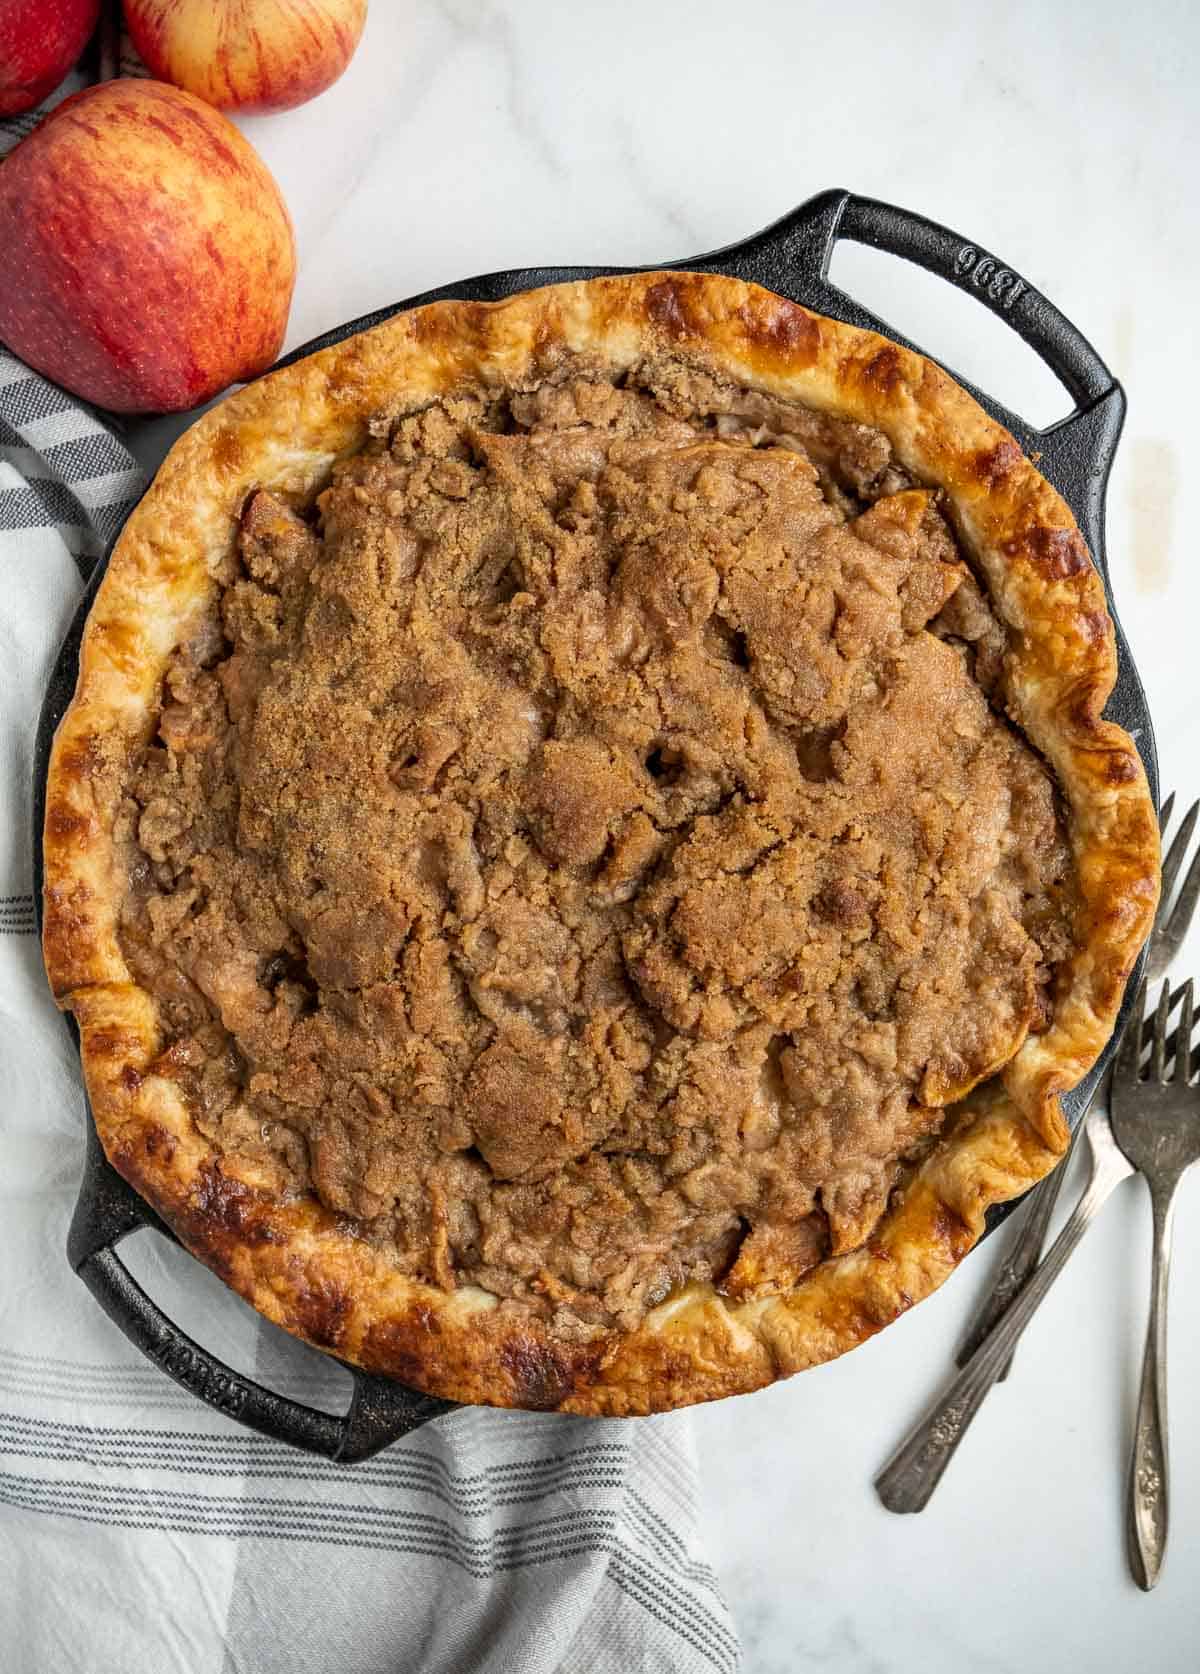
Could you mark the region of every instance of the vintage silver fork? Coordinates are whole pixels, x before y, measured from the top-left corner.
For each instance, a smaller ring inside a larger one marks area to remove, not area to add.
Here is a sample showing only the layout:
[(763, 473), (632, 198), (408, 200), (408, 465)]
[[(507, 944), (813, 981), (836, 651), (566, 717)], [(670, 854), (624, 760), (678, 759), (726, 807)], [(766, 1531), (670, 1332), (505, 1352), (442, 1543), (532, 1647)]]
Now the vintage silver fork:
[[(1040, 1260), (1052, 1216), (1069, 1164), (1066, 1156), (1053, 1172), (1029, 1194), (1016, 1238), (1000, 1266), (992, 1284), (969, 1324), (955, 1358), (960, 1367), (966, 1364), (1028, 1280)], [(1148, 945), (1145, 978), (1152, 985), (1166, 974), (1188, 931), (1200, 897), (1200, 849), (1195, 853), (1173, 906), (1171, 897), (1200, 813), (1200, 800), (1191, 805), (1163, 857), (1161, 897)], [(1163, 803), (1159, 814), (1160, 835), (1165, 842), (1175, 804), (1174, 792)], [(1006, 1378), (1011, 1367), (1011, 1357), (1000, 1369), (996, 1382)], [(1109, 1083), (1106, 1075), (1093, 1094), (1094, 1099)]]
[[(1093, 1108), (1083, 1127), (1091, 1157), (1091, 1172), (1087, 1188), (1041, 1264), (993, 1330), (976, 1351), (929, 1414), (916, 1427), (874, 1481), (883, 1504), (895, 1512), (918, 1512), (926, 1505), (960, 1441), (1022, 1333), (1089, 1226), (1117, 1184), (1132, 1175), (1135, 1169), (1117, 1142), (1107, 1113)], [(1179, 1095), (1177, 1087), (1163, 1088), (1153, 1080), (1153, 1066), (1165, 1063), (1168, 1011), (1161, 1003), (1155, 1018), (1151, 1081), (1140, 1081), (1142, 989), (1139, 993), (1134, 1021), (1126, 1031), (1113, 1071), (1113, 1096), (1126, 1110), (1138, 1099), (1161, 1114), (1169, 1100), (1173, 1109)], [(1200, 1108), (1194, 1088), (1185, 1090), (1192, 1107), (1191, 1124), (1200, 1135)], [(1177, 1049), (1188, 1057), (1189, 1039)], [(1165, 1509), (1165, 1479), (1163, 1475), (1161, 1502)]]
[(1164, 980), (1156, 1012), (1148, 1083), (1135, 1086), (1126, 1078), (1114, 1079), (1111, 1118), (1112, 1129), (1124, 1155), (1145, 1178), (1150, 1194), (1154, 1227), (1152, 1295), (1128, 1485), (1128, 1538), (1131, 1567), (1138, 1584), (1148, 1592), (1158, 1580), (1165, 1551), (1168, 1522), (1167, 1370), (1167, 1305), (1174, 1207), (1182, 1176), (1200, 1157), (1200, 1090), (1192, 1085), (1193, 982), (1189, 979), (1183, 988), (1174, 1046), (1174, 1077), (1167, 1078), (1167, 1025), (1173, 999)]

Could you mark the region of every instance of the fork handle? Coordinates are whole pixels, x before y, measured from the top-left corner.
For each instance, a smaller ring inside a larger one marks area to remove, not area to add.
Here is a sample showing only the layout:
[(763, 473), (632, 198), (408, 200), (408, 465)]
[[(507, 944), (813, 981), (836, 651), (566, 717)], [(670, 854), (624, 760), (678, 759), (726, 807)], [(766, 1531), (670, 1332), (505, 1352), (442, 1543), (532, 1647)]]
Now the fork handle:
[(1167, 1405), (1167, 1333), (1168, 1293), (1175, 1198), (1179, 1179), (1152, 1193), (1154, 1231), (1151, 1305), (1143, 1362), (1128, 1489), (1128, 1538), (1130, 1562), (1135, 1580), (1142, 1589), (1149, 1592), (1158, 1581), (1167, 1541), (1169, 1499)]
[[(990, 1288), (969, 1324), (956, 1357), (956, 1364), (963, 1368), (1006, 1312), (1040, 1262), (1051, 1219), (1077, 1142), (1085, 1124), (1081, 1121), (1074, 1131), (1067, 1151), (1051, 1173), (1033, 1189), (1017, 1237), (1000, 1267)], [(1086, 1118), (1102, 1089), (1107, 1099), (1111, 1094), (1112, 1070), (1110, 1065), (1088, 1100), (1083, 1112)], [(1012, 1368), (1011, 1353), (999, 1370), (995, 1382), (1004, 1382)]]
[(1114, 1146), (1112, 1152), (1093, 1153), (1089, 1185), (1042, 1263), (995, 1328), (956, 1377), (937, 1406), (919, 1423), (874, 1481), (882, 1503), (894, 1512), (917, 1512), (924, 1508), (1001, 1368), (1010, 1357), (1021, 1334), (1115, 1186), (1133, 1171)]
[[(1050, 1222), (1068, 1166), (1069, 1152), (1058, 1163), (1051, 1174), (1033, 1189), (1022, 1219), (1018, 1234), (969, 1326), (956, 1356), (956, 1365), (964, 1367), (1003, 1316), (1028, 1281), (1040, 1261)], [(996, 1382), (1004, 1381), (1011, 1369), (1011, 1354), (998, 1371)]]

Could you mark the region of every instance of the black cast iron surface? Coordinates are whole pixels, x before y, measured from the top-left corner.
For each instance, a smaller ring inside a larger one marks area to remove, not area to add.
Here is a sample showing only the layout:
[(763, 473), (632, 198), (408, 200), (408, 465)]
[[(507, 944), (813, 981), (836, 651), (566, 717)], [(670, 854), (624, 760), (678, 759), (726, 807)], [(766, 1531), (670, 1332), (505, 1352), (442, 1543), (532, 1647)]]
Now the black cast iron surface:
[[(757, 283), (809, 308), (918, 348), (828, 281), (828, 266), (839, 238), (864, 243), (914, 262), (973, 295), (1031, 345), (1076, 402), (1068, 417), (1045, 430), (1037, 429), (956, 374), (952, 375), (1018, 440), (1071, 506), (1104, 581), (1117, 633), (1120, 672), (1106, 713), (1134, 735), (1154, 794), (1158, 796), (1157, 758), (1145, 696), (1114, 606), (1105, 550), (1105, 492), (1126, 409), (1123, 391), (1087, 340), (1046, 298), (984, 248), (929, 220), (890, 205), (834, 189), (811, 199), (758, 235), (706, 255), (662, 264), (664, 268), (711, 271)], [(68, 1243), (69, 1260), (109, 1316), (144, 1353), (200, 1399), (265, 1435), (344, 1462), (362, 1460), (455, 1405), (350, 1367), (355, 1392), (347, 1414), (334, 1416), (285, 1398), (231, 1369), (180, 1330), (139, 1286), (116, 1252), (121, 1238), (146, 1225), (171, 1238), (171, 1232), (109, 1164), (89, 1118), (85, 1169)], [(285, 365), (411, 308), (442, 299), (496, 301), (522, 290), (559, 282), (641, 270), (625, 268), (537, 268), (500, 272), (441, 287), (344, 325), (296, 350), (279, 364)], [(41, 911), (44, 790), (52, 735), (73, 694), (84, 621), (105, 566), (94, 573), (60, 652), (44, 700), (35, 751), (34, 832), (35, 898)], [(1069, 1120), (1076, 1125), (1112, 1054), (1109, 1048), (1083, 1083), (1062, 1101)], [(989, 1229), (1003, 1219), (1009, 1205), (989, 1216)], [(1130, 982), (1122, 1019), (1137, 986)]]

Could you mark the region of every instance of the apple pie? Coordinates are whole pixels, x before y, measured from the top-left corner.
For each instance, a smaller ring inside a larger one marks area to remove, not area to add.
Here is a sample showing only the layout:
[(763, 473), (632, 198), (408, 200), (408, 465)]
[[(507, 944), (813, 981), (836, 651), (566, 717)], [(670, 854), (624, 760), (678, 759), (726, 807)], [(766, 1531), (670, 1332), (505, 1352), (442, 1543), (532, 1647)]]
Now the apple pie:
[(915, 353), (729, 278), (659, 273), (554, 286), (491, 305), (452, 301), (413, 310), (259, 381), (202, 418), (176, 446), (118, 542), (86, 627), (77, 694), (55, 741), (47, 798), (45, 956), (55, 995), (78, 1019), (91, 1108), (109, 1158), (198, 1256), (272, 1321), (350, 1362), (455, 1400), (620, 1416), (751, 1389), (854, 1347), (937, 1287), (981, 1234), (987, 1207), (1022, 1192), (1057, 1163), (1068, 1137), (1059, 1102), (1101, 1052), (1157, 902), (1157, 824), (1134, 743), (1102, 715), (1116, 669), (1103, 588), (1067, 507), (1012, 439), (941, 369)]

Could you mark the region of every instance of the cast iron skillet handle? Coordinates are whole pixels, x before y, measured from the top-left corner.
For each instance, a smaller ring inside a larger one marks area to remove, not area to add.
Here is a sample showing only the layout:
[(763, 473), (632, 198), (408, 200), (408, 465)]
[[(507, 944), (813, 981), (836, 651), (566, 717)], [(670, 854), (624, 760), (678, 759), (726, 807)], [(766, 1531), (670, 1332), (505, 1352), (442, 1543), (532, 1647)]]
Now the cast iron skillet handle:
[(676, 265), (729, 273), (760, 284), (810, 308), (906, 342), (904, 335), (829, 281), (828, 268), (838, 239), (848, 238), (912, 261), (975, 297), (1027, 341), (1078, 403), (1067, 417), (1044, 430), (1035, 427), (957, 373), (952, 374), (1014, 435), (1072, 506), (1098, 567), (1104, 572), (1104, 494), (1124, 419), (1124, 393), (1101, 358), (1069, 319), (1016, 272), (980, 246), (923, 216), (839, 189), (822, 192), (749, 240)]
[(1032, 435), (1059, 433), (1114, 390), (1114, 376), (1081, 332), (1022, 276), (983, 247), (945, 227), (913, 212), (839, 188), (820, 193), (751, 239), (678, 265), (729, 271), (764, 284), (819, 310), (831, 292), (850, 306), (838, 312), (882, 324), (829, 282), (827, 270), (839, 239), (862, 243), (914, 262), (974, 297), (1029, 343), (1077, 402), (1076, 411), (1044, 433), (1019, 420), (1019, 426)]
[(1081, 332), (1053, 304), (1010, 267), (987, 250), (934, 221), (880, 201), (847, 194), (827, 247), (823, 278), (835, 243), (840, 237), (876, 248), (916, 263), (971, 294), (1019, 334), (1055, 374), (1081, 409), (1106, 396), (1114, 382), (1113, 375)]
[(1107, 581), (1105, 538), (1105, 492), (1125, 416), (1124, 391), (1094, 348), (1066, 316), (1019, 274), (982, 247), (928, 218), (880, 201), (837, 191), (821, 195), (796, 211), (810, 228), (809, 238), (823, 238), (819, 282), (829, 289), (828, 266), (837, 239), (846, 238), (910, 260), (974, 296), (1029, 344), (1075, 400), (1075, 410), (1048, 428), (1039, 430), (978, 391), (972, 391), (1017, 438), (1071, 505), (1098, 568)]
[[(177, 1327), (135, 1280), (110, 1243), (88, 1251), (82, 1229), (72, 1228), (70, 1262), (102, 1308), (149, 1359), (201, 1401), (264, 1435), (339, 1462), (350, 1463), (370, 1457), (395, 1440), (452, 1409), (454, 1404), (412, 1391), (385, 1379), (372, 1377), (353, 1368), (354, 1396), (345, 1415), (330, 1414), (284, 1397), (233, 1370)], [(142, 1218), (133, 1215), (124, 1231), (132, 1231)]]

